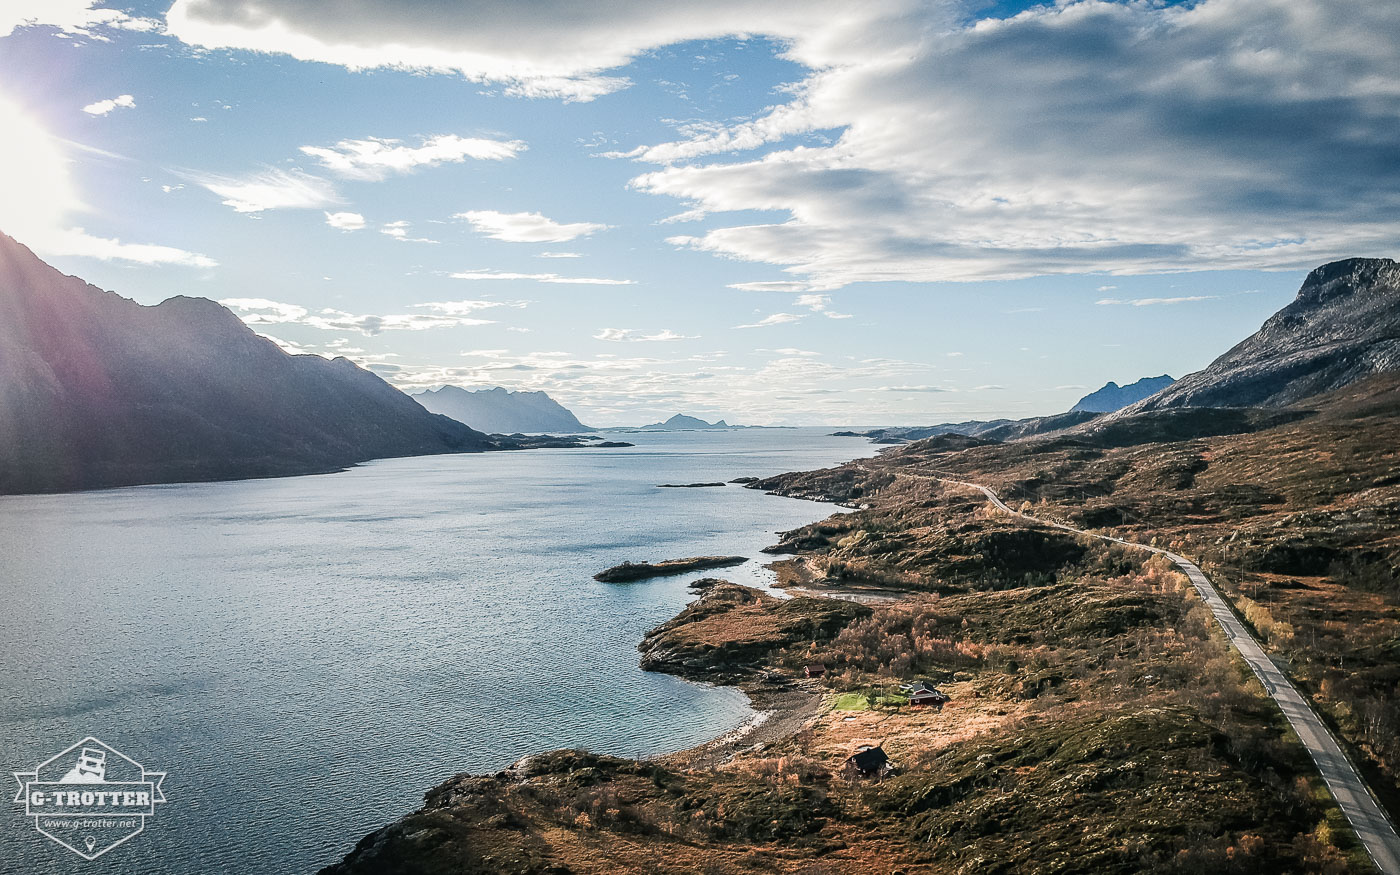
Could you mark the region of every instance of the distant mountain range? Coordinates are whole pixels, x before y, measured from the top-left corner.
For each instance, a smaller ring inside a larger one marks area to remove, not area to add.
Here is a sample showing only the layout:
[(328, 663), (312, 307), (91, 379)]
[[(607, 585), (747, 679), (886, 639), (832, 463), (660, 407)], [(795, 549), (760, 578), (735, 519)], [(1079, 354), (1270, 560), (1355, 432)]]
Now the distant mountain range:
[(346, 360), (287, 354), (212, 300), (180, 296), (148, 307), (56, 271), (14, 240), (0, 233), (0, 493), (43, 492), (161, 482), (230, 479), (331, 471), (374, 458), (485, 450), (496, 446), (487, 436), (449, 418), (433, 414), (373, 374)]
[(836, 432), (840, 436), (865, 436), (877, 443), (894, 444), (951, 434), (1001, 441), (1025, 438), (1086, 423), (1103, 413), (1119, 409), (1154, 393), (1174, 381), (1168, 374), (1157, 377), (1143, 378), (1125, 387), (1111, 381), (1102, 388), (1082, 398), (1066, 413), (1017, 420), (1001, 419), (987, 421), (975, 420), (926, 426), (880, 428), (861, 432)]
[(1120, 415), (1179, 407), (1280, 406), (1341, 387), (1380, 372), (1400, 370), (1400, 265), (1390, 259), (1354, 258), (1327, 264), (1309, 273), (1295, 300), (1266, 321), (1260, 330), (1225, 353), (1205, 369), (1182, 378), (1166, 390), (1121, 411)]
[(1295, 300), (1268, 319), (1261, 328), (1203, 369), (1172, 382), (1170, 377), (1146, 378), (1124, 388), (1111, 383), (1081, 400), (1070, 413), (1020, 420), (974, 421), (908, 428), (887, 428), (857, 433), (882, 443), (900, 443), (948, 434), (959, 434), (994, 440), (1013, 440), (1054, 433), (1103, 445), (1120, 445), (1255, 431), (1308, 415), (1298, 403), (1383, 373), (1400, 371), (1400, 265), (1390, 259), (1354, 258), (1325, 264), (1308, 274)]
[(1125, 386), (1119, 386), (1116, 382), (1110, 381), (1102, 388), (1082, 398), (1072, 407), (1070, 412), (1083, 412), (1106, 413), (1120, 409), (1155, 394), (1173, 383), (1175, 379), (1166, 374), (1156, 377), (1144, 377), (1133, 383)]
[(731, 427), (723, 420), (712, 423), (688, 415), (678, 414), (661, 423), (656, 423), (642, 426), (640, 430), (682, 430), (705, 429), (726, 429)]
[(412, 395), (427, 410), (449, 417), (480, 431), (492, 434), (567, 434), (597, 431), (579, 422), (575, 415), (544, 392), (510, 391), (500, 387), (476, 390), (468, 390), (455, 386), (446, 386)]

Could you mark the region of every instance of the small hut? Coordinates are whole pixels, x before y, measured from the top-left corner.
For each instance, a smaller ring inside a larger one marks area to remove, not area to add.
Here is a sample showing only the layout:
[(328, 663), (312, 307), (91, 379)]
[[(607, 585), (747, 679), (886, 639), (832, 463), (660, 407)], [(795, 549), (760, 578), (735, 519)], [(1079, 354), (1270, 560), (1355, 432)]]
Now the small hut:
[(854, 754), (847, 758), (845, 765), (846, 772), (852, 777), (869, 778), (879, 778), (893, 770), (892, 764), (881, 746), (868, 746), (863, 746)]
[(826, 672), (825, 666), (820, 664), (807, 665), (804, 669), (804, 673), (807, 678), (818, 678), (823, 677)]

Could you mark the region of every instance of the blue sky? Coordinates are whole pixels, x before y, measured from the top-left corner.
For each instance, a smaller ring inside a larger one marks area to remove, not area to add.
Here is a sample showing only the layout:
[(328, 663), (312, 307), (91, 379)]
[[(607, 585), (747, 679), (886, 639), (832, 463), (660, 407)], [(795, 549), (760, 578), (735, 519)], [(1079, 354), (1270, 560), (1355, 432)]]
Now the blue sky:
[(217, 298), (290, 350), (350, 357), (405, 389), (445, 384), (546, 390), (593, 425), (636, 424), (680, 412), (757, 424), (907, 424), (1058, 412), (1101, 383), (1199, 369), (1290, 300), (1309, 267), (1350, 255), (1393, 255), (1399, 234), (1400, 10), (1357, 0), (1209, 0), (1196, 4), (1080, 2), (1043, 6), (909, 2), (494, 4), (364, 0), (350, 14), (326, 0), (194, 0), (126, 5), (70, 0), (10, 0), (0, 12), (0, 115), (10, 139), (0, 166), (0, 226), (63, 270), (148, 304), (179, 293)]

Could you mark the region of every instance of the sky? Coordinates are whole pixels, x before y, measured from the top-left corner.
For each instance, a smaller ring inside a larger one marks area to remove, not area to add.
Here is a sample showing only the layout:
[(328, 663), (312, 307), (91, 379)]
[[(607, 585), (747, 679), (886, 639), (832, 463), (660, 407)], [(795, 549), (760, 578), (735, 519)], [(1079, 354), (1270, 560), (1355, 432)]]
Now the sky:
[(1291, 300), (1309, 269), (1340, 257), (1396, 255), (1400, 230), (1400, 4), (1355, 0), (1237, 0), (1020, 3), (811, 0), (535, 0), (519, 3), (428, 0), (112, 0), (0, 0), (0, 228), (64, 271), (149, 305), (178, 294), (216, 298), (290, 352), (348, 357), (407, 391), (447, 384), (546, 391), (593, 426), (645, 424), (678, 412), (748, 424), (885, 426), (1058, 413), (1106, 382), (1199, 370)]

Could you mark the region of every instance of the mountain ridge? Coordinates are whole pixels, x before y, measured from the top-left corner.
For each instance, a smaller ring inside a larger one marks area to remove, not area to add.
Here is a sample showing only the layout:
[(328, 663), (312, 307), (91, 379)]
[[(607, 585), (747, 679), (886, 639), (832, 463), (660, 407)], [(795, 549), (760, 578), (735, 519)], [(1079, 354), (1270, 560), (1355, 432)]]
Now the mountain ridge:
[(1143, 377), (1132, 383), (1121, 386), (1112, 380), (1098, 390), (1083, 397), (1070, 408), (1070, 413), (1081, 412), (1108, 413), (1122, 408), (1157, 393), (1174, 382), (1174, 378), (1167, 374), (1154, 377)]
[(1342, 387), (1375, 374), (1400, 369), (1400, 265), (1388, 258), (1349, 258), (1322, 265), (1308, 274), (1294, 300), (1265, 321), (1260, 329), (1217, 358), (1206, 368), (1185, 376), (1161, 392), (1110, 415), (1118, 417), (1145, 411), (1179, 407), (1278, 407)]
[(410, 395), (427, 410), (449, 417), (487, 434), (535, 434), (592, 432), (598, 430), (581, 423), (574, 414), (543, 391), (508, 390), (502, 387), (470, 390), (452, 384)]
[(239, 479), (334, 471), (375, 458), (487, 450), (495, 446), (486, 436), (450, 419), (432, 414), (377, 376), (342, 358), (329, 360), (313, 355), (289, 355), (213, 300), (182, 295), (148, 306), (59, 272), (14, 239), (0, 233), (0, 493), (63, 491), (154, 483)]

